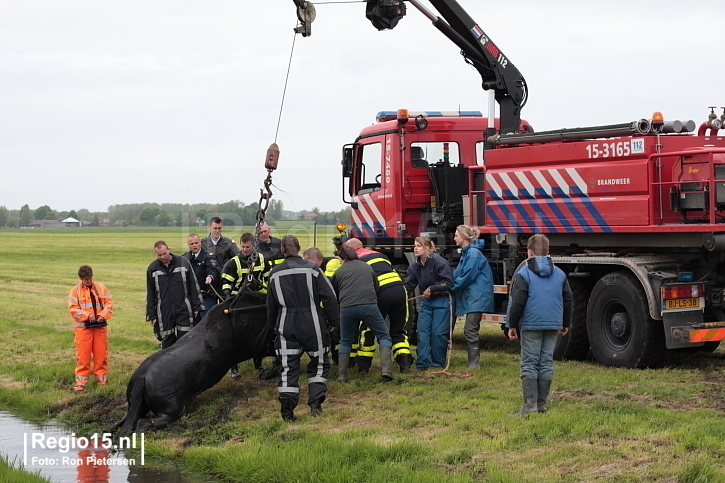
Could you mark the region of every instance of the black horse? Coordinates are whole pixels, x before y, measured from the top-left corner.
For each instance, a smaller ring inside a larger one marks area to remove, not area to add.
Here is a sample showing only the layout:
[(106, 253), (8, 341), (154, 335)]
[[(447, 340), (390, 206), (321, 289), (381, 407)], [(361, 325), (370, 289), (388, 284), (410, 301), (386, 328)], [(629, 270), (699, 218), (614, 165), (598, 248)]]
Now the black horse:
[[(113, 430), (120, 428), (119, 438), (135, 431), (143, 431), (162, 428), (175, 421), (187, 413), (189, 407), (196, 396), (218, 383), (224, 376), (232, 364), (269, 354), (272, 340), (272, 330), (268, 325), (264, 294), (246, 291), (238, 297), (230, 299), (212, 308), (200, 323), (172, 346), (151, 355), (136, 370), (129, 381), (126, 393), (128, 408), (122, 420), (114, 426)], [(150, 410), (155, 417), (146, 418)]]

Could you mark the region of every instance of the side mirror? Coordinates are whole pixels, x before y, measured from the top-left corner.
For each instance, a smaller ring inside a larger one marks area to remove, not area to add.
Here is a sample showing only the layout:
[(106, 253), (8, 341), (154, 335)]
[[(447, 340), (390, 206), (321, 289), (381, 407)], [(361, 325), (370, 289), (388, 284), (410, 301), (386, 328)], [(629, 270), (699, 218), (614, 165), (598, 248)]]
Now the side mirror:
[(353, 155), (353, 147), (343, 147), (343, 158), (341, 163), (342, 165), (342, 173), (343, 177), (352, 177)]

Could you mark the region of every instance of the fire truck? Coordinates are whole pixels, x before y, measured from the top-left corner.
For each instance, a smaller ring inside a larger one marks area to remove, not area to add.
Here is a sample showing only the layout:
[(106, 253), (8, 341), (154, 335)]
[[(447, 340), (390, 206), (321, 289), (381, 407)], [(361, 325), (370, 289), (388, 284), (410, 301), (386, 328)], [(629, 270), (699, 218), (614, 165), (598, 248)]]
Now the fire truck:
[[(337, 242), (356, 236), (368, 247), (386, 253), (402, 271), (413, 260), (412, 247), (416, 236), (428, 236), (454, 264), (459, 256), (452, 238), (459, 224), (477, 226), (486, 242), (486, 251), (496, 279), (497, 313), (483, 315), (483, 321), (504, 323), (507, 288), (517, 267), (525, 260), (527, 238), (541, 232), (550, 238), (552, 261), (567, 273), (574, 297), (575, 310), (570, 332), (558, 341), (555, 358), (582, 359), (590, 352), (602, 365), (631, 368), (657, 367), (663, 363), (668, 350), (714, 351), (725, 336), (725, 139), (721, 132), (725, 119), (711, 108), (708, 118), (698, 126), (692, 120), (665, 120), (660, 113), (621, 124), (537, 132), (519, 115), (527, 99), (526, 83), (520, 72), (455, 0), (430, 0), (443, 19), (414, 0), (408, 0), (461, 49), (464, 59), (479, 71), (490, 99), (488, 112), (411, 112), (404, 110), (379, 112), (376, 123), (363, 129), (354, 141), (342, 149), (343, 200), (353, 209), (350, 230)], [(366, 15), (377, 29), (393, 28), (407, 12), (403, 0), (367, 0)], [(302, 33), (309, 35), (310, 14), (302, 0), (296, 0)], [(500, 109), (496, 118), (493, 99)]]

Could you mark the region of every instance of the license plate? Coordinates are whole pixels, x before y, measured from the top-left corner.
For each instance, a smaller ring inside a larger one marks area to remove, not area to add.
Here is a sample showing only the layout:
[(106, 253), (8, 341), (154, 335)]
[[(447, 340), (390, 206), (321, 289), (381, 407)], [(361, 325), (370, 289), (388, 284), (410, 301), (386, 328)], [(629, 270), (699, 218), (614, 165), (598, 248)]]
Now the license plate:
[(675, 309), (692, 308), (696, 308), (700, 307), (700, 298), (685, 298), (683, 299), (672, 299), (666, 300), (666, 309)]

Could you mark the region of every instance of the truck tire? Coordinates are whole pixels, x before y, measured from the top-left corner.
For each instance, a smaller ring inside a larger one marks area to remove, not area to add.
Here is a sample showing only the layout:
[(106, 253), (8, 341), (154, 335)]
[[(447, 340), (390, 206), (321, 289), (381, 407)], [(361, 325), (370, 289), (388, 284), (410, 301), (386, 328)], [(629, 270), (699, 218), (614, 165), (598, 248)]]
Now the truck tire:
[(554, 360), (583, 360), (586, 356), (589, 350), (589, 343), (586, 323), (587, 313), (587, 306), (590, 293), (590, 289), (585, 280), (577, 279), (570, 279), (569, 282), (573, 297), (573, 308), (572, 321), (568, 335), (558, 337), (557, 344), (554, 353)]
[(592, 354), (604, 366), (630, 368), (650, 368), (662, 366), (666, 351), (665, 338), (662, 323), (650, 317), (645, 293), (638, 280), (632, 275), (626, 272), (614, 272), (606, 275), (597, 282), (592, 291), (587, 308), (587, 328)]

